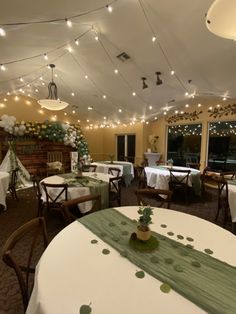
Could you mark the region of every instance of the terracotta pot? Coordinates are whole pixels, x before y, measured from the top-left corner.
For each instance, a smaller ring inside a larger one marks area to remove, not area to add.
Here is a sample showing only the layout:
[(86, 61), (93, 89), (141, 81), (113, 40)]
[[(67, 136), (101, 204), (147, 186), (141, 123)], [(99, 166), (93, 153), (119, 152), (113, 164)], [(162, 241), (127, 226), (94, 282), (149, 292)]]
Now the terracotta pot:
[(147, 231), (143, 231), (138, 228), (140, 227), (137, 227), (137, 229), (136, 234), (138, 239), (142, 241), (146, 241), (150, 239), (151, 235), (151, 231), (149, 228)]

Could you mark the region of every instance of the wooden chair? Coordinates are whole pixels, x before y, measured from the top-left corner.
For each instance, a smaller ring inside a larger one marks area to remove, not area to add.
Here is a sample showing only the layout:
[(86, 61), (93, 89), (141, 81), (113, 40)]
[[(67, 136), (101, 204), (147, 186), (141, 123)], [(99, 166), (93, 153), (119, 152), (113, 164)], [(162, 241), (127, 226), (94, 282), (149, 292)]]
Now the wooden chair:
[[(42, 239), (43, 239), (43, 250), (48, 246), (48, 240), (46, 228), (45, 221), (43, 217), (39, 217), (29, 221), (12, 233), (5, 243), (2, 250), (2, 259), (9, 267), (13, 268), (16, 274), (20, 287), (25, 312), (26, 310), (32, 289), (30, 282), (30, 274), (34, 274), (35, 270), (33, 263), (36, 263), (32, 261), (36, 254), (35, 249), (37, 246), (37, 252)], [(20, 262), (18, 256), (22, 257), (22, 253), (16, 254), (17, 250), (19, 251), (19, 245), (29, 246), (29, 250), (24, 258), (24, 263)]]
[(19, 170), (20, 169), (16, 168), (12, 170), (10, 176), (10, 180), (8, 189), (11, 194), (13, 199), (16, 200), (18, 200), (18, 197), (16, 192), (17, 180), (18, 172)]
[(173, 192), (169, 190), (153, 189), (139, 189), (134, 193), (136, 193), (137, 201), (139, 206), (143, 206), (152, 205), (148, 202), (151, 200), (155, 200), (158, 204), (157, 208), (158, 207), (163, 207), (164, 204), (167, 203), (167, 208), (169, 209), (171, 204), (171, 200)]
[[(97, 194), (98, 195), (89, 195), (83, 196), (70, 200), (63, 202), (61, 207), (62, 209), (63, 215), (65, 219), (68, 224), (72, 222), (80, 217), (94, 212), (101, 209), (101, 195)], [(79, 209), (79, 204), (80, 204), (90, 201), (92, 201), (93, 202), (92, 207), (90, 211), (85, 213), (86, 214), (82, 214)]]
[[(63, 156), (62, 152), (58, 151), (49, 151), (51, 152), (47, 152), (47, 176), (52, 175), (54, 175), (60, 173), (64, 173), (65, 171), (64, 172), (63, 160)], [(53, 164), (54, 163), (57, 162), (61, 163), (61, 167), (57, 169), (53, 167), (50, 167), (49, 164)]]
[(147, 187), (147, 179), (145, 169), (145, 167), (141, 166), (137, 166), (136, 169), (136, 173), (138, 181), (138, 189), (143, 188), (143, 189)]
[[(188, 203), (188, 188), (189, 176), (191, 172), (191, 170), (185, 170), (173, 169), (169, 169), (170, 177), (169, 182), (169, 186), (170, 190), (174, 192), (175, 191), (183, 190), (185, 198), (185, 203)], [(181, 173), (181, 176), (177, 175)]]
[(68, 185), (64, 183), (65, 184), (51, 184), (42, 182), (41, 184), (45, 193), (46, 199), (45, 205), (47, 210), (47, 211), (51, 209), (61, 211), (61, 208), (62, 202), (67, 201), (68, 197)]
[(121, 205), (121, 187), (123, 180), (124, 179), (120, 176), (118, 177), (110, 178), (109, 181), (109, 206), (112, 207), (114, 202), (117, 202), (120, 207)]
[(211, 192), (216, 192), (218, 189), (218, 185), (216, 180), (214, 179), (217, 177), (219, 177), (219, 173), (214, 173), (216, 172), (211, 171), (209, 167), (205, 167), (201, 176), (201, 190), (202, 198), (204, 199), (206, 196), (206, 190), (213, 191)]
[(42, 195), (40, 185), (40, 180), (37, 176), (33, 176), (32, 178), (33, 186), (36, 198), (38, 203), (37, 210), (37, 217), (39, 217), (43, 216), (43, 208), (44, 206), (42, 198), (41, 199)]
[(87, 165), (83, 164), (82, 167), (82, 171), (85, 172), (96, 172), (97, 166), (98, 165)]
[(216, 222), (218, 220), (219, 214), (222, 209), (224, 217), (223, 220), (223, 227), (225, 227), (228, 217), (230, 217), (230, 209), (228, 199), (228, 181), (226, 180), (221, 176), (219, 177), (215, 177), (214, 179), (217, 185), (218, 195), (218, 202), (217, 211), (215, 219)]
[(109, 167), (108, 170), (108, 174), (112, 175), (116, 177), (119, 177), (121, 170), (118, 168), (113, 167)]
[(221, 171), (220, 176), (227, 180), (235, 180), (236, 178), (236, 172), (234, 171), (228, 171), (226, 172), (222, 172)]

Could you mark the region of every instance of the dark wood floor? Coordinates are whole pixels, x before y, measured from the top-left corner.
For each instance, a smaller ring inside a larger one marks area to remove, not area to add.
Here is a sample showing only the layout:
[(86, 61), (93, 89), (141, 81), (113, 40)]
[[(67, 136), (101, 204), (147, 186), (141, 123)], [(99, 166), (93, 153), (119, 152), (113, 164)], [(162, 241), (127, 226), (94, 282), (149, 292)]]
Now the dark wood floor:
[[(13, 200), (9, 195), (7, 198), (7, 211), (0, 210), (0, 245), (1, 247), (11, 233), (27, 221), (35, 217), (37, 210), (37, 202), (35, 198), (33, 188), (17, 191), (19, 199), (18, 201)], [(23, 313), (23, 308), (18, 283), (15, 276), (14, 271), (10, 269), (0, 260), (0, 314), (19, 314)], [(175, 210), (197, 216), (212, 222), (215, 223), (214, 220), (216, 214), (217, 202), (216, 195), (212, 194), (207, 194), (207, 198), (203, 201), (200, 197), (193, 197), (189, 205), (185, 205), (182, 197), (175, 197), (171, 206), (171, 210)], [(47, 216), (47, 227), (50, 241), (65, 225), (63, 218), (57, 213), (53, 213)], [(123, 187), (122, 192), (122, 206), (137, 205), (136, 197), (134, 192), (137, 188), (137, 183), (135, 179), (130, 187)], [(222, 217), (219, 217), (218, 225), (222, 224)], [(229, 231), (231, 227), (230, 223), (226, 227)], [(22, 256), (24, 253), (22, 249)]]

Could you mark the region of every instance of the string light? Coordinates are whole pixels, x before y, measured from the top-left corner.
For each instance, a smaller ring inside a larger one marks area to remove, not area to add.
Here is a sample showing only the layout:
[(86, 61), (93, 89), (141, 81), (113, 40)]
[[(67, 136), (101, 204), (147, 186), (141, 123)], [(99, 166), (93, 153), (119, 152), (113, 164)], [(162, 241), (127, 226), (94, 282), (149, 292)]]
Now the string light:
[(187, 92), (185, 92), (185, 96), (188, 96), (190, 94)]
[(2, 37), (6, 36), (6, 33), (4, 29), (2, 28), (0, 28), (0, 36)]
[(18, 79), (22, 82), (24, 82), (24, 79), (21, 77)]
[(79, 45), (79, 40), (77, 39), (75, 39), (75, 43), (78, 47)]
[(118, 112), (121, 113), (122, 111), (122, 109), (119, 109)]
[(68, 52), (72, 53), (73, 49), (69, 46), (67, 48)]
[(6, 69), (5, 65), (1, 64), (0, 67), (1, 71), (6, 71)]
[(85, 75), (85, 79), (88, 79), (88, 75)]
[(115, 69), (114, 72), (116, 74), (118, 74), (119, 70), (118, 72), (118, 69)]
[(222, 100), (225, 101), (228, 99), (225, 97), (224, 96)]
[(109, 13), (112, 13), (113, 9), (111, 5), (108, 5), (106, 6)]
[(104, 100), (105, 99), (108, 97), (105, 95), (102, 96)]
[(94, 37), (97, 42), (99, 39), (98, 35), (94, 35), (96, 36)]
[(48, 60), (48, 57), (46, 53), (44, 53), (44, 59), (47, 60)]
[(171, 70), (170, 74), (173, 76), (175, 73), (175, 71), (173, 70)]
[(67, 18), (65, 19), (67, 26), (71, 28), (72, 26), (72, 22), (68, 19)]
[(73, 93), (72, 91), (71, 96), (73, 96), (74, 98), (75, 94), (74, 91)]
[(152, 38), (152, 42), (155, 42), (156, 40), (156, 36), (153, 36)]
[(132, 92), (132, 96), (136, 96), (136, 92)]

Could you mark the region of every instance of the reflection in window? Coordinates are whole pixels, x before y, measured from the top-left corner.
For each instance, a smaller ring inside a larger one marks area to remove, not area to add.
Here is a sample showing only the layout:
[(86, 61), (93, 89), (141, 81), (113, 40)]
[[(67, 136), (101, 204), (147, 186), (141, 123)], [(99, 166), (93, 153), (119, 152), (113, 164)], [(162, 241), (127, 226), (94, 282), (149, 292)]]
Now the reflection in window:
[(168, 140), (167, 159), (173, 159), (174, 165), (185, 166), (190, 164), (192, 166), (197, 166), (200, 162), (201, 140), (202, 128), (202, 124), (190, 124), (188, 125), (177, 125), (168, 127)]
[(236, 133), (235, 135), (236, 129), (236, 121), (229, 121), (227, 122), (218, 122), (210, 123), (209, 128), (209, 135), (208, 158), (208, 166), (215, 170), (228, 171), (232, 170), (236, 170)]

